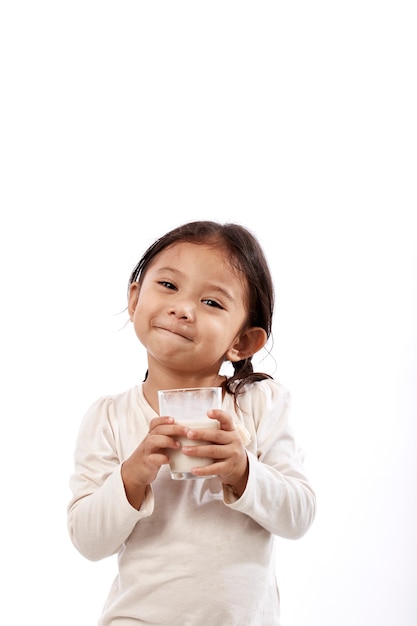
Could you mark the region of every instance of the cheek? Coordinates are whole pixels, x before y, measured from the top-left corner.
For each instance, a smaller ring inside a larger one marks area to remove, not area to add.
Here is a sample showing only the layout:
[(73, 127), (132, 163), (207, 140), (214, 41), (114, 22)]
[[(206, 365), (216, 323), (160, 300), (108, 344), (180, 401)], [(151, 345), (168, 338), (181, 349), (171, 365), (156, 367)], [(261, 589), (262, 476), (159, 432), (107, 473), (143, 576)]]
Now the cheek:
[(140, 292), (135, 311), (135, 317), (139, 322), (143, 320), (143, 318), (148, 318), (152, 315), (152, 311), (155, 307), (156, 298), (152, 295), (148, 293), (146, 287), (143, 287)]
[(150, 317), (150, 312), (148, 311), (146, 306), (143, 306), (143, 303), (139, 302), (135, 310), (133, 318), (133, 322), (136, 333), (143, 332), (147, 325)]
[(138, 316), (134, 321), (134, 332), (136, 336), (140, 343), (144, 346), (148, 346), (150, 333), (149, 330), (149, 326), (146, 321), (142, 316)]
[(211, 329), (212, 341), (227, 347), (231, 344), (239, 332), (240, 325), (234, 321), (232, 323), (225, 323), (219, 320), (214, 324), (211, 325)]

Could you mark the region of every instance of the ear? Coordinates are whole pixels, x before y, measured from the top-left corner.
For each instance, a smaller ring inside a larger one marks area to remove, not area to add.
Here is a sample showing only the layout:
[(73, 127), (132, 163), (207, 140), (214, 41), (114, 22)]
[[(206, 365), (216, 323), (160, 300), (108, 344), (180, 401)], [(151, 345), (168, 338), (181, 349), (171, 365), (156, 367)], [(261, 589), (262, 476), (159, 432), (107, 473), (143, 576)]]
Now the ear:
[(267, 341), (267, 333), (263, 328), (257, 327), (250, 327), (242, 332), (235, 340), (232, 345), (226, 353), (225, 358), (233, 363), (250, 357), (263, 348)]
[(128, 303), (128, 309), (130, 320), (133, 321), (134, 314), (139, 297), (140, 286), (137, 282), (133, 282), (130, 286), (129, 290)]

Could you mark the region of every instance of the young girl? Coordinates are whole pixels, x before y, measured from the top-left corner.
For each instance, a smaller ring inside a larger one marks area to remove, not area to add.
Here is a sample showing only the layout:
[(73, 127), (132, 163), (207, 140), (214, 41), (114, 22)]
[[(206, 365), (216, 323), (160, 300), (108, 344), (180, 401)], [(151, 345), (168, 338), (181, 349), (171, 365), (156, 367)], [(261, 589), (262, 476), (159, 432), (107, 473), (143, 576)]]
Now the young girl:
[[(74, 545), (87, 559), (96, 560), (118, 553), (119, 571), (109, 593), (99, 622), (100, 626), (131, 626), (138, 624), (165, 626), (273, 626), (279, 625), (279, 597), (275, 577), (274, 535), (296, 540), (310, 528), (315, 512), (315, 497), (304, 472), (301, 455), (289, 427), (289, 397), (287, 391), (267, 374), (253, 372), (251, 357), (264, 346), (272, 330), (273, 290), (269, 269), (260, 246), (251, 233), (238, 225), (202, 221), (181, 225), (155, 242), (146, 252), (131, 274), (128, 295), (128, 312), (138, 338), (146, 350), (148, 369), (143, 383), (121, 394), (101, 398), (89, 409), (82, 423), (75, 452), (75, 471), (71, 479), (73, 497), (68, 508), (69, 531)], [(221, 428), (192, 431), (165, 415), (158, 415), (158, 389), (219, 386), (223, 391), (223, 408), (209, 411), (209, 417), (218, 420)], [(180, 448), (188, 457), (210, 457), (213, 464), (192, 469), (195, 480), (171, 480), (167, 451), (179, 448), (178, 436), (205, 442)], [(224, 362), (232, 363), (235, 373), (228, 378), (220, 373)]]

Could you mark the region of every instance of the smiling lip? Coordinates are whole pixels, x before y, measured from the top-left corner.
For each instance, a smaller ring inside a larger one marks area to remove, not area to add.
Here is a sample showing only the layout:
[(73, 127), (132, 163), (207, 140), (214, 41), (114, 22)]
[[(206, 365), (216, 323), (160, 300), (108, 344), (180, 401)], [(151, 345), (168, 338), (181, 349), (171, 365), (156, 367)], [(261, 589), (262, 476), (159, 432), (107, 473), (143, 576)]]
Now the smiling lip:
[(182, 334), (182, 333), (175, 330), (164, 327), (158, 326), (156, 326), (157, 329), (170, 333), (185, 339), (189, 341), (193, 341), (192, 340), (189, 336)]

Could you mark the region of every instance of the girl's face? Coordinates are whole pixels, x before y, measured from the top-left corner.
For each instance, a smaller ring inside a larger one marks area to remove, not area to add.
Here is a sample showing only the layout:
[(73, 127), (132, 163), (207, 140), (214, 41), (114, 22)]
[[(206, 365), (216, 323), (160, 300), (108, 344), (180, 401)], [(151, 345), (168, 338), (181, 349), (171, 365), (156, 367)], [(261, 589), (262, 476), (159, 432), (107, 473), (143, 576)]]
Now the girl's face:
[(242, 276), (230, 266), (227, 254), (222, 248), (184, 242), (179, 242), (159, 253), (147, 270), (140, 286), (136, 283), (132, 284), (129, 297), (129, 313), (138, 337), (148, 352), (148, 364), (151, 369), (153, 362), (167, 369), (197, 377), (217, 374), (224, 360), (238, 361), (241, 357), (242, 337), (245, 333), (245, 324), (247, 319), (246, 300), (246, 285)]

